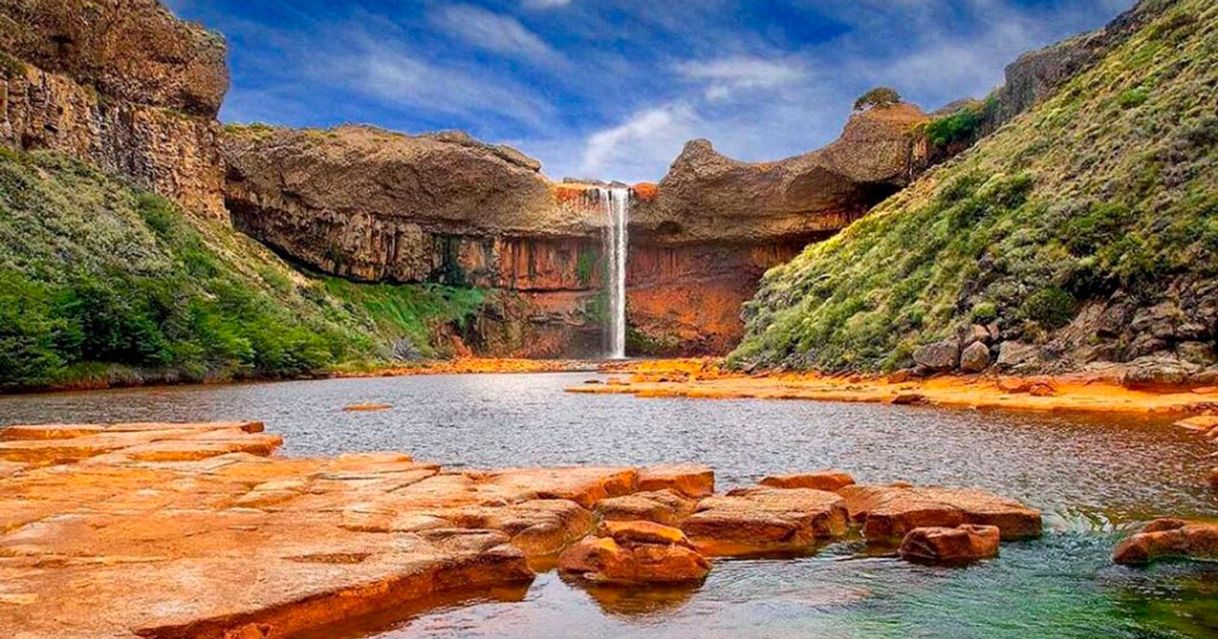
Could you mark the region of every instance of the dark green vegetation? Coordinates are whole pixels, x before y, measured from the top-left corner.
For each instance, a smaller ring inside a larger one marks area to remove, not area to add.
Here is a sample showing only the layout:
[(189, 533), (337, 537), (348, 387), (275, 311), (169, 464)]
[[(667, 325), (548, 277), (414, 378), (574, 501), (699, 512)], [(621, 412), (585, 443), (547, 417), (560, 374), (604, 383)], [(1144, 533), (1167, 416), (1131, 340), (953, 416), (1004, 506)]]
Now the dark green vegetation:
[(924, 134), (933, 147), (947, 147), (954, 144), (970, 143), (978, 137), (982, 126), (987, 120), (987, 115), (995, 109), (997, 104), (996, 100), (992, 98), (980, 103), (967, 105), (948, 115), (933, 120), (925, 125)]
[(138, 191), (82, 163), (45, 153), (23, 154), (0, 148), (0, 388), (15, 388), (309, 375), (336, 367), (369, 365), (393, 356), (405, 338), (419, 354), (431, 355), (428, 327), (465, 317), (482, 302), (480, 292), (439, 287), (367, 287), (303, 277), (261, 246), (220, 223), (189, 218), (164, 198)]
[(902, 98), (896, 90), (888, 87), (877, 87), (868, 91), (858, 98), (854, 104), (854, 111), (862, 110), (870, 108), (891, 106), (902, 103)]
[[(914, 347), (950, 336), (972, 321), (999, 321), (1004, 339), (1043, 343), (1088, 304), (1149, 308), (1171, 291), (1218, 278), (1218, 5), (1208, 0), (1183, 0), (1170, 4), (1152, 22), (1091, 69), (1068, 82), (1058, 94), (1004, 126), (967, 153), (931, 172), (832, 240), (810, 247), (792, 262), (768, 272), (758, 296), (746, 306), (747, 334), (731, 361), (835, 370), (893, 368), (907, 365)], [(943, 124), (945, 139), (969, 127)], [(1122, 342), (1115, 345), (1112, 357), (1129, 357)], [(1115, 330), (1125, 330), (1129, 322), (1117, 321)]]

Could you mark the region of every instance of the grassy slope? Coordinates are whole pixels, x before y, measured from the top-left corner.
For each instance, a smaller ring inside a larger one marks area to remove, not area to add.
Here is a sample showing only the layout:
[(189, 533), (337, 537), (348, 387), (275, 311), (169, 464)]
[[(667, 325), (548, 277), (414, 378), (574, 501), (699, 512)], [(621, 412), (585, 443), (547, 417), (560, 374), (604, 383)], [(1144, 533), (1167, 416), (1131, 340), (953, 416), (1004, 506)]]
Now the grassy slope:
[(82, 163), (47, 153), (19, 153), (0, 148), (0, 388), (304, 375), (341, 366), (366, 366), (392, 354), (392, 343), (409, 338), (418, 354), (431, 355), (428, 326), (467, 316), (481, 303), (479, 293), (431, 287), (365, 287), (305, 278), (260, 245), (220, 224), (185, 216), (169, 201), (137, 190)]
[(1007, 125), (962, 156), (932, 172), (832, 240), (810, 247), (793, 261), (769, 272), (757, 297), (746, 306), (747, 336), (730, 361), (834, 370), (904, 367), (916, 345), (944, 338), (974, 319), (1000, 321), (1006, 337), (1036, 342), (1070, 319), (1085, 300), (1107, 300), (1117, 293), (1153, 301), (1173, 280), (1214, 278), (1218, 273), (1218, 6), (1210, 0), (1182, 0), (1093, 69), (1072, 81), (1055, 97)]

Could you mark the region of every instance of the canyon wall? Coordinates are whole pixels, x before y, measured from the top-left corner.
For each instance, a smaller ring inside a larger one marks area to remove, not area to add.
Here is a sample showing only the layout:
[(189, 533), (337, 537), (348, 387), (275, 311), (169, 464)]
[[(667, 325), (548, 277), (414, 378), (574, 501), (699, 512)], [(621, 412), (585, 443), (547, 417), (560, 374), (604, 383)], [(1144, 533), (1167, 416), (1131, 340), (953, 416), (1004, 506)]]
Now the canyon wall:
[[(226, 128), (221, 144), (227, 167), (225, 200), (235, 226), (295, 261), (322, 272), (364, 282), (427, 282), (476, 286), (490, 291), (486, 308), (461, 337), (477, 353), (500, 356), (551, 357), (601, 354), (607, 304), (603, 293), (605, 209), (595, 185), (551, 182), (540, 173), (540, 163), (507, 147), (487, 145), (458, 132), (413, 136), (350, 125), (323, 131), (251, 126)], [(753, 295), (763, 272), (791, 258), (807, 244), (835, 234), (909, 179), (917, 124), (927, 119), (915, 106), (899, 105), (855, 114), (839, 141), (819, 151), (772, 163), (743, 163), (720, 155), (704, 140), (689, 143), (660, 185), (638, 185), (633, 189), (627, 286), (630, 354), (683, 355), (722, 354), (742, 336), (741, 304)]]
[(138, 185), (178, 200), (185, 208), (221, 219), (224, 215), (222, 194), (223, 174), (217, 145), (219, 128), (215, 118), (229, 83), (223, 37), (178, 20), (155, 0), (0, 0), (0, 144), (24, 150), (48, 149), (85, 159), (110, 172), (130, 177)]

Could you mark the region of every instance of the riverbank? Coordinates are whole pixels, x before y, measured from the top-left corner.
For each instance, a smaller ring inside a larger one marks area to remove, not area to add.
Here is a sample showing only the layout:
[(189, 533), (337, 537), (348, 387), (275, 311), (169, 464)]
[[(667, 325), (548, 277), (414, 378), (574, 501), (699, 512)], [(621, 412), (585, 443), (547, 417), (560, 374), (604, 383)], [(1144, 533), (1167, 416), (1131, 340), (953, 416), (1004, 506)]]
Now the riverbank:
[(904, 375), (884, 376), (832, 376), (813, 373), (763, 373), (747, 374), (726, 370), (714, 359), (641, 361), (607, 366), (603, 370), (618, 374), (604, 383), (591, 382), (569, 388), (569, 392), (593, 394), (630, 394), (641, 398), (676, 397), (699, 399), (759, 399), (886, 403), (908, 405), (930, 405), (961, 408), (995, 408), (1036, 411), (1072, 411), (1118, 413), (1204, 414), (1218, 411), (1218, 387), (1169, 388), (1141, 390), (1125, 387), (1114, 376), (1082, 375), (1016, 377), (994, 376), (940, 376), (921, 379)]
[[(422, 610), (457, 593), (525, 585), (555, 564), (581, 566), (583, 549), (603, 577), (591, 578), (576, 569), (571, 578), (635, 586), (701, 581), (712, 567), (708, 558), (753, 553), (811, 553), (824, 543), (842, 540), (854, 526), (868, 542), (889, 545), (911, 535), (941, 534), (943, 528), (987, 538), (985, 554), (969, 560), (997, 557), (999, 541), (1026, 540), (1042, 535), (1042, 513), (1017, 501), (978, 489), (857, 484), (842, 470), (763, 478), (761, 485), (715, 495), (715, 471), (703, 465), (529, 468), (447, 470), (399, 452), (359, 453), (313, 458), (276, 457), (282, 439), (254, 420), (238, 422), (15, 425), (0, 430), (0, 588), (0, 631), (5, 637), (219, 639), (362, 636), (365, 617)], [(692, 575), (673, 571), (688, 565), (698, 569)], [(935, 552), (934, 561), (960, 559)]]

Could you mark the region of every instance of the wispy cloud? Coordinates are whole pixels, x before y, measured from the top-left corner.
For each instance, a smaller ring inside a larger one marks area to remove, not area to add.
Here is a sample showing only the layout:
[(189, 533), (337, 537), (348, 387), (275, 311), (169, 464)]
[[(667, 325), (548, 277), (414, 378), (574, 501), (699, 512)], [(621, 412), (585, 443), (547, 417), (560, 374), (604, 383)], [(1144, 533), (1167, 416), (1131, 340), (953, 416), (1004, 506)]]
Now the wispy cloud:
[(477, 48), (500, 54), (535, 60), (556, 59), (560, 55), (539, 37), (521, 24), (516, 18), (470, 5), (447, 5), (432, 14), (432, 21), (438, 27)]
[(534, 9), (547, 9), (563, 7), (570, 5), (572, 0), (523, 0), (522, 4), (527, 8)]
[(806, 152), (830, 141), (841, 129), (855, 97), (875, 84), (891, 85), (928, 109), (967, 95), (979, 97), (1002, 81), (1002, 68), (1022, 52), (1104, 23), (1134, 0), (684, 0), (659, 9), (653, 0), (405, 0), (385, 4), (356, 0), (164, 0), (176, 11), (229, 35), (234, 82), (222, 116), (296, 125), (326, 125), (344, 121), (363, 121), (413, 132), (441, 128), (464, 128), (489, 141), (511, 143), (542, 160), (550, 176), (580, 175), (632, 181), (661, 178), (688, 138), (709, 137), (721, 152), (745, 160), (769, 160)]
[(707, 83), (705, 94), (708, 99), (720, 99), (728, 97), (737, 91), (756, 89), (771, 89), (805, 80), (806, 70), (799, 60), (770, 60), (752, 57), (733, 57), (704, 61), (683, 62), (675, 66), (677, 71), (686, 78)]

